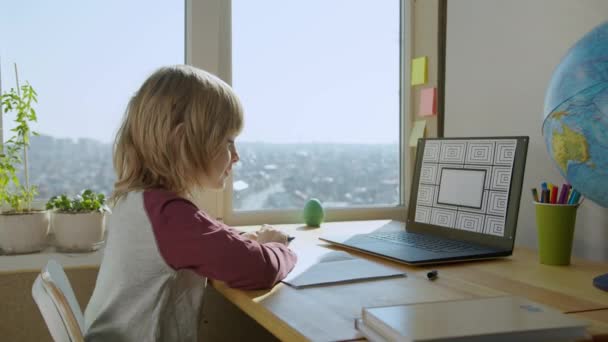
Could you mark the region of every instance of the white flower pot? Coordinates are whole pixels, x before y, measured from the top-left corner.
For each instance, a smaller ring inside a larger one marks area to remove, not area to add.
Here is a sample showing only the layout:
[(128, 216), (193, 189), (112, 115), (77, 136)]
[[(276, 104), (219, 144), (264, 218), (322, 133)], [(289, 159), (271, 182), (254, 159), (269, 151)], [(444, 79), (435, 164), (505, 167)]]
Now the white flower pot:
[(4, 254), (15, 254), (37, 252), (43, 249), (46, 245), (47, 237), (49, 230), (49, 216), (47, 211), (34, 212), (19, 214), (0, 214), (0, 248)]
[(55, 236), (55, 245), (60, 251), (77, 252), (83, 252), (95, 250), (102, 244), (104, 238), (105, 226), (105, 215), (99, 212), (79, 213), (72, 214), (70, 213), (53, 212), (51, 215), (51, 226)]

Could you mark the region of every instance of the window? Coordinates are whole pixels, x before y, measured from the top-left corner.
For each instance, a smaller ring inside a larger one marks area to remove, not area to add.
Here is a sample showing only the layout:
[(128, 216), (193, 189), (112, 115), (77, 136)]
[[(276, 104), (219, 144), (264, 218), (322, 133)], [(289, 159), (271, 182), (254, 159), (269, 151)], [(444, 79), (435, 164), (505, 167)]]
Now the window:
[[(0, 4), (0, 30), (2, 37), (0, 51), (3, 91), (15, 86), (13, 63), (18, 63), (20, 82), (28, 81), (38, 93), (38, 123), (32, 127), (42, 135), (32, 139), (30, 154), (30, 182), (39, 186), (41, 199), (65, 192), (73, 194), (87, 187), (110, 194), (115, 177), (112, 167), (111, 144), (130, 97), (153, 70), (164, 65), (185, 63), (185, 2), (149, 1), (142, 0), (130, 1), (111, 0), (79, 2), (60, 0), (31, 2), (10, 1)], [(4, 116), (4, 137), (8, 137), (12, 127), (11, 117)]]
[(234, 169), (232, 192), (232, 208), (236, 214), (246, 211), (300, 209), (308, 198), (318, 197), (327, 208), (376, 207), (393, 207), (401, 204), (400, 139), (400, 1), (326, 1), (322, 0), (287, 2), (232, 0), (232, 85), (241, 98), (245, 109), (245, 128), (237, 143), (241, 159)]

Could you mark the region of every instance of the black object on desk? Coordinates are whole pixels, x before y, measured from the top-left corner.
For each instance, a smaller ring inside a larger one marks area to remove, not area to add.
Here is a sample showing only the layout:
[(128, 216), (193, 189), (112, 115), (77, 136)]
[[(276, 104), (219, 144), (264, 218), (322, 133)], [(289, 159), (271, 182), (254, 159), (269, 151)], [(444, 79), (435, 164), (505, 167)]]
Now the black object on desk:
[(593, 280), (593, 285), (598, 288), (605, 291), (608, 291), (608, 273), (595, 277)]

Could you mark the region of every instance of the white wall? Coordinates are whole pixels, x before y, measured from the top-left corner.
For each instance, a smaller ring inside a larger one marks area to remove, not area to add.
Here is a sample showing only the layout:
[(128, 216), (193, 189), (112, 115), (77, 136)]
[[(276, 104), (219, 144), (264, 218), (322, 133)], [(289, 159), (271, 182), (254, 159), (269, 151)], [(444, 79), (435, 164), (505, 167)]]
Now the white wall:
[[(563, 179), (550, 159), (541, 132), (542, 114), (545, 91), (553, 71), (569, 47), (595, 26), (608, 19), (608, 1), (602, 0), (460, 0), (448, 2), (448, 12), (446, 73), (445, 136), (463, 136), (530, 135), (530, 140), (524, 185), (515, 244), (536, 247), (535, 215), (529, 188), (538, 187), (542, 179), (561, 184)], [(608, 209), (587, 201), (579, 208), (575, 233), (574, 254), (596, 260), (608, 260)]]

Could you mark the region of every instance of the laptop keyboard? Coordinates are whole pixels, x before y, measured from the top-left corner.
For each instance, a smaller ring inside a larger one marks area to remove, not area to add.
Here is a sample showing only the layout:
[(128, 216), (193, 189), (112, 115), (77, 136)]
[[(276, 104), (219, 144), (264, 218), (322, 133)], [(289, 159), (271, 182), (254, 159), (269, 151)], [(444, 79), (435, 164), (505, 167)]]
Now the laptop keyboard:
[(481, 250), (486, 249), (481, 246), (477, 246), (466, 242), (441, 238), (422, 234), (404, 232), (402, 231), (398, 231), (396, 232), (380, 232), (367, 235), (368, 237), (381, 240), (428, 250), (434, 252), (451, 252), (449, 253), (459, 252)]

